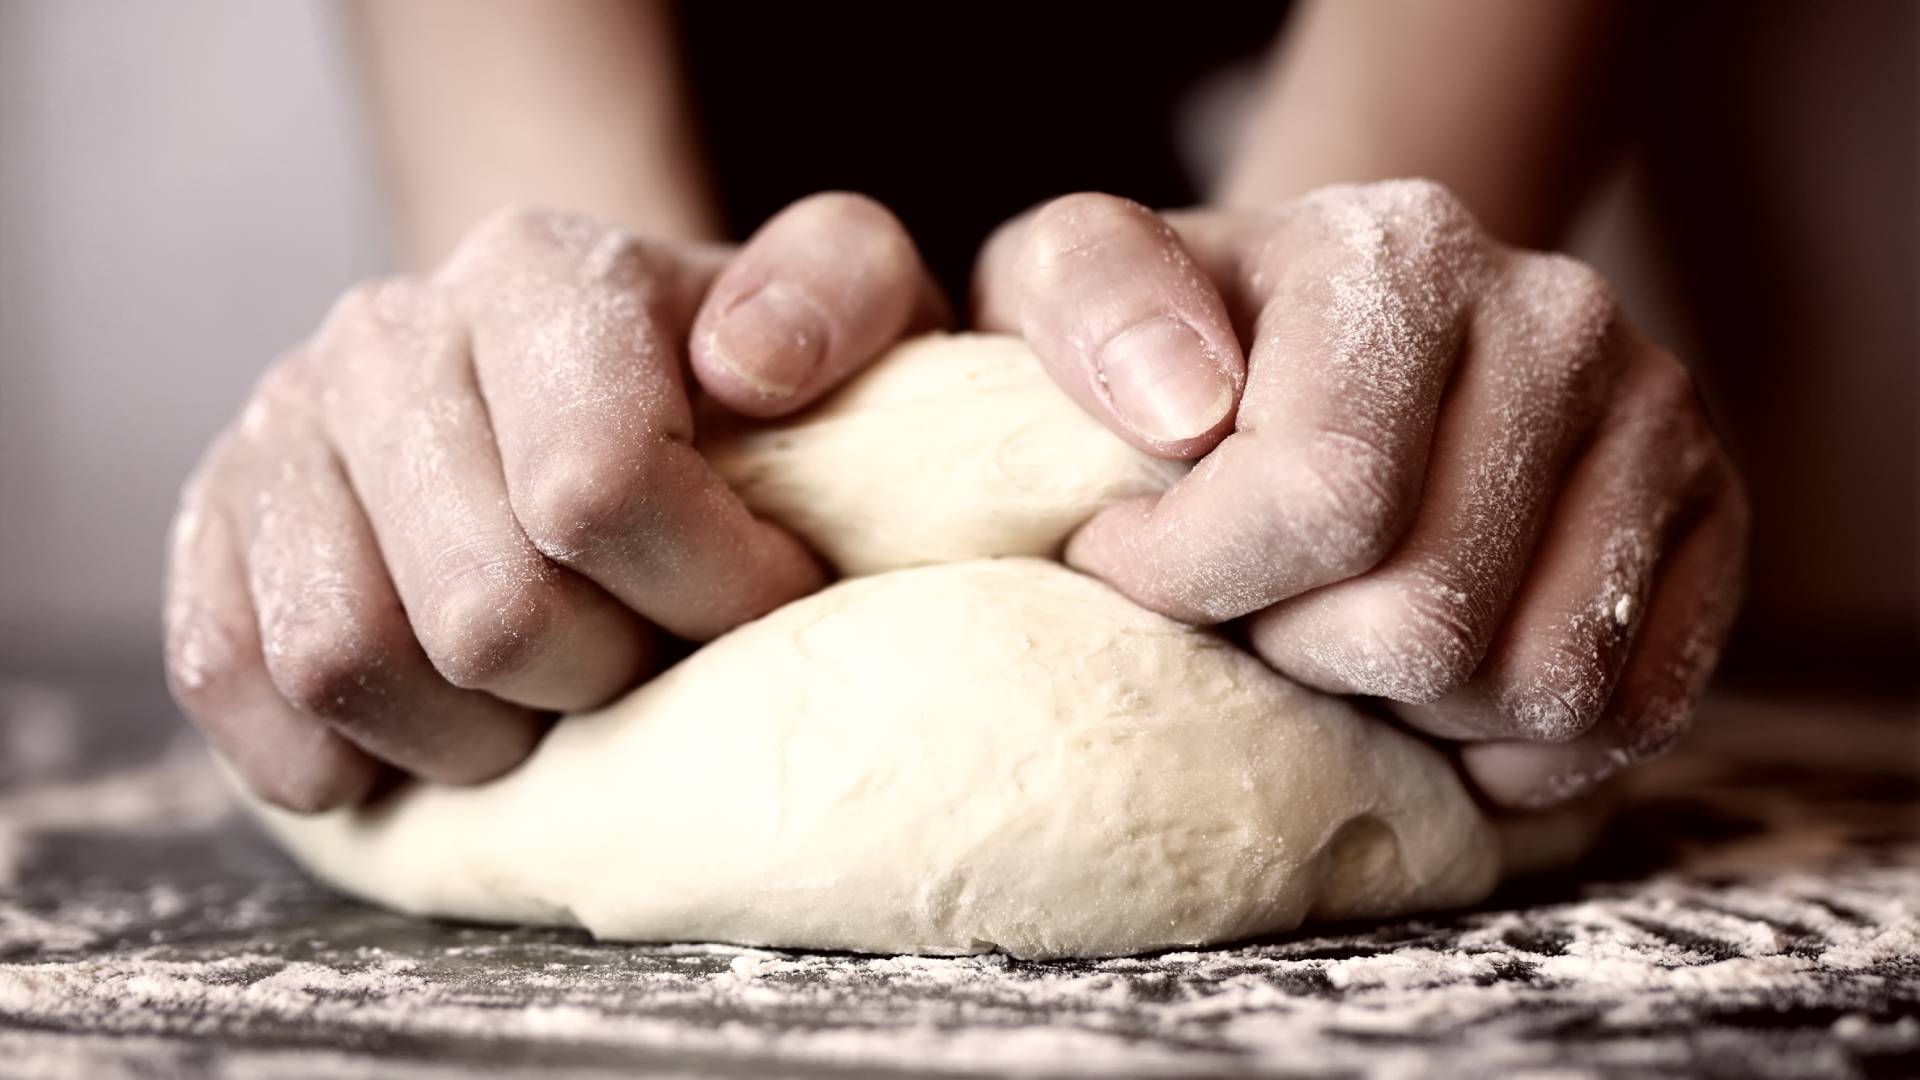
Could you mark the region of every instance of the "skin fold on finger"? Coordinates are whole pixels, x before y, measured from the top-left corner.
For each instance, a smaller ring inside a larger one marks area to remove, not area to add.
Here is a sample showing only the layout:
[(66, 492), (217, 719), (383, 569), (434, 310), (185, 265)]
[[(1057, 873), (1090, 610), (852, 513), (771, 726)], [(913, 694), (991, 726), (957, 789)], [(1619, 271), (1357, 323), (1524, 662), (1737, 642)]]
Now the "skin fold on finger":
[(1413, 518), (1442, 397), (1465, 333), (1470, 300), (1484, 271), (1485, 250), (1469, 216), (1433, 186), (1392, 184), (1332, 192), (1294, 204), (1243, 260), (1241, 294), (1260, 297), (1247, 383), (1233, 434), (1167, 494), (1109, 509), (1084, 526), (1068, 545), (1067, 558), (1148, 607), (1188, 621), (1216, 622), (1239, 617), (1314, 588), (1361, 574), (1383, 559)]
[(1498, 805), (1536, 809), (1583, 794), (1628, 765), (1666, 750), (1684, 733), (1730, 631), (1743, 588), (1748, 514), (1743, 494), (1729, 472), (1705, 518), (1681, 541), (1659, 573), (1647, 618), (1633, 646), (1623, 675), (1603, 718), (1578, 739), (1563, 743), (1495, 742), (1464, 746), (1461, 763), (1471, 781)]
[(595, 705), (637, 681), (649, 661), (649, 631), (642, 620), (585, 579), (547, 560), (523, 532), (510, 507), (493, 430), (472, 373), (466, 339), (439, 291), (421, 282), (399, 279), (349, 292), (311, 347), (312, 361), (324, 385), (322, 419), (378, 542), (380, 553), (415, 634), (433, 665), (448, 682), (538, 710), (568, 710)]
[(819, 587), (824, 575), (804, 546), (778, 527), (755, 518), (692, 447), (693, 419), (681, 350), (698, 297), (659, 282), (694, 272), (673, 269), (677, 254), (583, 219), (517, 215), (494, 219), (476, 243), (493, 254), (486, 261), (458, 253), (443, 278), (472, 329), (473, 374), (483, 398), (511, 513), (533, 551), (680, 637), (705, 640)]
[(1271, 283), (1257, 265), (1269, 241), (1289, 215), (1286, 209), (1261, 211), (1205, 209), (1166, 211), (1160, 217), (1174, 231), (1200, 271), (1215, 286), (1224, 303), (1236, 338), (1245, 350), (1257, 338), (1256, 324), (1265, 306)]
[(1283, 602), (1249, 619), (1249, 636), (1256, 650), (1280, 671), (1330, 693), (1369, 695), (1411, 704), (1433, 703), (1464, 684), (1478, 667), (1521, 580), (1577, 447), (1588, 437), (1616, 383), (1625, 347), (1612, 295), (1592, 272), (1560, 257), (1517, 256), (1476, 305), (1465, 349), (1441, 407), (1418, 512), (1406, 536), (1379, 565), (1358, 576)]
[(1565, 741), (1578, 737), (1601, 717), (1646, 612), (1655, 568), (1685, 520), (1685, 509), (1702, 498), (1701, 448), (1712, 441), (1676, 361), (1638, 343), (1609, 414), (1565, 482), (1535, 558), (1483, 665), (1464, 687), (1429, 705), (1394, 708), (1413, 727), (1445, 738)]
[(373, 532), (317, 422), (297, 407), (254, 402), (241, 424), (271, 430), (272, 451), (258, 456), (231, 516), (240, 526), (263, 656), (274, 685), (290, 705), (322, 720), (365, 751), (410, 772), (446, 783), (473, 783), (502, 773), (528, 755), (545, 725), (541, 715), (482, 693), (452, 686), (432, 666), (413, 634), (381, 559)]
[(902, 336), (948, 324), (948, 306), (904, 227), (885, 207), (863, 196), (829, 192), (792, 204), (761, 227), (712, 286), (696, 317), (690, 339), (691, 368), (704, 389), (732, 411), (755, 417), (779, 416), (806, 405), (862, 367)]
[[(190, 482), (171, 530), (165, 624), (167, 678), (176, 702), (258, 797), (283, 808), (307, 814), (357, 802), (371, 790), (381, 774), (380, 764), (313, 717), (297, 712), (280, 697), (266, 670), (234, 529), (223, 513), (204, 498), (208, 483)], [(210, 483), (218, 484), (218, 468)]]
[(1165, 458), (1188, 459), (1208, 452), (1231, 428), (1234, 409), (1245, 380), (1245, 364), (1237, 336), (1219, 292), (1165, 221), (1137, 203), (1107, 195), (1083, 194), (1058, 198), (1003, 229), (984, 249), (976, 274), (977, 322), (983, 328), (1015, 332), (1024, 337), (1062, 388), (1083, 407), (1138, 448)]

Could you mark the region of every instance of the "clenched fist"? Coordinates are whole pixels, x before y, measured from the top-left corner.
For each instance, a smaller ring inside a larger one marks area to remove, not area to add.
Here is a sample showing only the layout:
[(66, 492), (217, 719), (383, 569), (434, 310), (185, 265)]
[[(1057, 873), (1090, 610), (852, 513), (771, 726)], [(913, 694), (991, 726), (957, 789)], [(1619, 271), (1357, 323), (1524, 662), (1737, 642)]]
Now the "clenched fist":
[(656, 631), (705, 640), (819, 586), (822, 573), (798, 540), (752, 516), (695, 451), (688, 374), (721, 405), (757, 417), (802, 407), (909, 331), (944, 321), (944, 305), (898, 221), (868, 199), (830, 194), (794, 204), (740, 249), (651, 243), (583, 218), (537, 211), (503, 211), (478, 227), (432, 276), (386, 280), (349, 291), (314, 336), (274, 366), (186, 484), (172, 539), (166, 625), (169, 680), (181, 705), (261, 797), (290, 808), (313, 811), (360, 799), (387, 765), (436, 780), (466, 783), (500, 773), (528, 754), (548, 713), (602, 703), (649, 672)]
[(1436, 184), (1409, 181), (1328, 189), (1270, 211), (1204, 210), (1159, 215), (1109, 195), (1070, 195), (1010, 223), (984, 249), (975, 274), (978, 323), (1024, 335), (1064, 388), (1121, 436), (1153, 454), (1200, 460), (1169, 493), (1109, 509), (1074, 536), (1066, 557), (1148, 607), (1194, 623), (1241, 621), (1252, 647), (1279, 670), (1328, 692), (1379, 696), (1410, 726), (1469, 744), (1460, 752), (1469, 775), (1495, 801), (1528, 806), (1553, 802), (1670, 743), (1684, 727), (1727, 634), (1740, 596), (1748, 512), (1743, 492), (1681, 364), (1631, 330), (1597, 274), (1566, 258), (1507, 249), (1486, 236), (1456, 200)]

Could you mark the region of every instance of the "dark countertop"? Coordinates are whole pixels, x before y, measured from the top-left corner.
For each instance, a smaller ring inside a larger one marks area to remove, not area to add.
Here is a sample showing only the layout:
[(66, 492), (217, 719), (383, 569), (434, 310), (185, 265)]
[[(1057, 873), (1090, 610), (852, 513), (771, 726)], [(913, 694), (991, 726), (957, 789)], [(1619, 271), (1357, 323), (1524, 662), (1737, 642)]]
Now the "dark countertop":
[(97, 1077), (179, 1075), (378, 1077), (687, 1075), (1128, 1074), (1295, 1075), (1304, 1073), (1805, 1076), (1920, 1076), (1920, 725), (1911, 699), (1847, 702), (1829, 694), (1716, 699), (1683, 751), (1647, 770), (1601, 848), (1576, 878), (1522, 883), (1470, 912), (1307, 933), (1238, 947), (1089, 962), (901, 958), (596, 943), (581, 933), (419, 922), (345, 900), (306, 880), (232, 809), (195, 737), (182, 730), (155, 679), (41, 671), (0, 677), (0, 1075)]

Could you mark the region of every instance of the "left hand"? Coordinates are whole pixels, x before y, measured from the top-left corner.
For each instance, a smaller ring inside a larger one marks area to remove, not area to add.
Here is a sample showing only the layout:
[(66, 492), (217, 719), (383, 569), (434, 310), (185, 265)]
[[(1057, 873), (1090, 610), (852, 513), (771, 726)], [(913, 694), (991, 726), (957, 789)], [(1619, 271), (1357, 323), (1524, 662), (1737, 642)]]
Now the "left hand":
[(1150, 608), (1195, 623), (1244, 619), (1251, 646), (1280, 671), (1327, 692), (1380, 696), (1412, 727), (1461, 742), (1464, 770), (1495, 803), (1534, 807), (1574, 796), (1631, 761), (1669, 745), (1685, 727), (1739, 606), (1748, 514), (1745, 496), (1683, 366), (1627, 326), (1609, 288), (1591, 269), (1564, 257), (1507, 249), (1487, 236), (1453, 196), (1431, 182), (1401, 181), (1327, 189), (1268, 211), (1200, 210), (1159, 215), (1110, 195), (1068, 195), (1007, 224), (986, 245), (975, 272), (976, 324), (1023, 335), (1064, 389), (1127, 441), (1160, 457), (1202, 459), (1170, 492), (1108, 509), (1073, 537), (1066, 558)]

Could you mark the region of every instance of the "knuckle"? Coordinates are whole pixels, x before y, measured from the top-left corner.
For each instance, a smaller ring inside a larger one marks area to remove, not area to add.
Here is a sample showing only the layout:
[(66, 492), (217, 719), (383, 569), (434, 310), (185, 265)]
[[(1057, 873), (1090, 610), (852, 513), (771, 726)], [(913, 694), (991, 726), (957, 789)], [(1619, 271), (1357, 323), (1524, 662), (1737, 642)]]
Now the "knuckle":
[(409, 276), (393, 276), (359, 283), (343, 293), (330, 310), (314, 340), (312, 350), (350, 359), (371, 352), (382, 352), (398, 338), (411, 335), (445, 320), (445, 309), (435, 290), (424, 280)]
[(330, 719), (356, 718), (376, 713), (388, 701), (391, 679), (391, 664), (411, 646), (402, 623), (397, 620), (380, 620), (356, 613), (335, 613), (324, 619), (272, 619), (264, 630), (262, 644), (269, 675), (282, 697), (302, 712)]
[(1584, 323), (1596, 314), (1610, 320), (1618, 315), (1619, 305), (1615, 290), (1599, 271), (1579, 260), (1558, 253), (1530, 254), (1521, 255), (1524, 264), (1545, 283), (1556, 310), (1568, 313)]
[(645, 310), (674, 279), (677, 263), (668, 249), (617, 225), (587, 215), (522, 204), (504, 206), (474, 226), (432, 277), (456, 296), (465, 297), (466, 311), (483, 318), (476, 296), (504, 298), (526, 290), (529, 282), (541, 282), (546, 287), (579, 287), (602, 297), (608, 289)]
[(577, 256), (584, 255), (609, 235), (618, 231), (587, 217), (517, 202), (498, 208), (470, 228), (435, 274), (435, 279), (452, 285), (497, 283), (502, 273), (518, 267), (549, 264), (555, 251), (571, 251)]
[(1300, 292), (1325, 322), (1326, 346), (1337, 355), (1367, 356), (1373, 364), (1421, 373), (1420, 386), (1426, 386), (1450, 365), (1485, 283), (1490, 243), (1445, 189), (1426, 182), (1396, 181), (1387, 183), (1324, 189), (1306, 198), (1261, 245), (1250, 261), (1249, 279), (1269, 303), (1263, 319), (1300, 302)]
[(507, 559), (469, 571), (460, 581), (441, 586), (424, 602), (417, 630), (432, 666), (449, 682), (462, 688), (489, 690), (512, 679), (545, 654), (565, 625), (564, 595), (549, 563), (535, 555)]
[(597, 252), (603, 261), (613, 251), (647, 257), (654, 249), (621, 227), (590, 215), (526, 204), (511, 204), (494, 212), (472, 228), (446, 264), (456, 271), (461, 266), (476, 263), (539, 264), (556, 253), (572, 259), (592, 258)]
[(1418, 291), (1440, 293), (1426, 300), (1429, 305), (1445, 311), (1464, 305), (1466, 292), (1454, 285), (1455, 278), (1472, 276), (1483, 261), (1485, 245), (1476, 221), (1457, 198), (1436, 183), (1416, 181), (1410, 192), (1391, 192), (1385, 213), (1389, 249), (1414, 272), (1406, 284), (1418, 284)]
[(1463, 202), (1445, 186), (1429, 179), (1412, 178), (1326, 187), (1308, 196), (1304, 202), (1311, 218), (1322, 226), (1353, 240), (1392, 245), (1403, 254), (1431, 251), (1439, 247), (1439, 241), (1478, 231), (1478, 224)]
[(1301, 548), (1317, 555), (1329, 572), (1343, 578), (1361, 573), (1380, 563), (1397, 540), (1407, 517), (1399, 470), (1392, 455), (1372, 441), (1356, 435), (1323, 431), (1313, 448), (1296, 467), (1294, 482), (1271, 488), (1275, 503), (1269, 510), (1278, 520), (1292, 520), (1301, 532)]
[[(1268, 624), (1266, 641), (1261, 627), (1255, 626), (1255, 640), (1264, 655), (1289, 671), (1296, 662), (1342, 693), (1372, 695), (1410, 704), (1431, 705), (1469, 683), (1480, 664), (1489, 635), (1483, 605), (1468, 591), (1451, 585), (1429, 571), (1397, 569), (1332, 586), (1301, 598), (1294, 625)], [(1478, 727), (1483, 722), (1476, 716), (1471, 726)]]
[(587, 288), (613, 289), (616, 294), (628, 294), (641, 305), (637, 308), (623, 308), (618, 304), (599, 313), (624, 319), (659, 298), (667, 272), (662, 253), (654, 245), (623, 229), (609, 228), (579, 254), (576, 265), (576, 278)]
[(1430, 570), (1421, 570), (1399, 583), (1384, 596), (1362, 607), (1363, 639), (1371, 643), (1374, 656), (1370, 692), (1404, 702), (1430, 703), (1467, 683), (1478, 666), (1485, 648), (1487, 618), (1472, 591)]
[(525, 535), (542, 555), (564, 565), (576, 565), (613, 542), (632, 542), (646, 527), (650, 497), (659, 487), (669, 440), (648, 440), (624, 451), (573, 451), (554, 455), (541, 464), (518, 494), (515, 510)]
[(1614, 346), (1623, 331), (1622, 312), (1616, 293), (1602, 274), (1585, 264), (1564, 255), (1523, 253), (1516, 255), (1512, 276), (1509, 280), (1510, 296), (1517, 301), (1525, 320), (1531, 353), (1566, 370), (1576, 383), (1605, 368), (1607, 359), (1620, 353)]
[(1455, 226), (1474, 223), (1474, 218), (1464, 201), (1443, 183), (1428, 178), (1417, 177), (1379, 182), (1368, 186), (1376, 191), (1379, 199), (1398, 208), (1401, 216), (1442, 226)]

